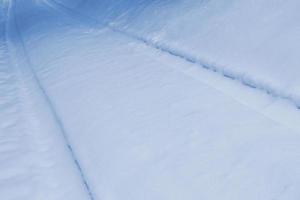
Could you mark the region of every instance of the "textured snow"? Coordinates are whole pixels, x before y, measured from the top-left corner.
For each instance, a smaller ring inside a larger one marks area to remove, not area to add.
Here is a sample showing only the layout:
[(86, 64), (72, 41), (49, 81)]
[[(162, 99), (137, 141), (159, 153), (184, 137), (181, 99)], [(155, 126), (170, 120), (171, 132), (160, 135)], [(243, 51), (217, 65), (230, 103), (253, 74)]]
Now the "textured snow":
[(297, 78), (299, 74), (297, 53), (299, 49), (297, 1), (214, 1), (179, 0), (175, 1), (141, 0), (98, 1), (94, 0), (16, 0), (1, 2), (0, 81), (0, 198), (7, 200), (63, 200), (67, 199), (78, 200), (182, 200), (217, 199), (232, 200), (298, 200), (300, 196), (300, 113), (298, 108), (299, 82)]
[(74, 7), (81, 13), (94, 17), (105, 23), (148, 41), (155, 45), (199, 63), (224, 75), (239, 79), (244, 83), (281, 97), (289, 99), (300, 108), (299, 65), (300, 33), (300, 15), (298, 11), (300, 2), (295, 0), (282, 1), (272, 0), (259, 1), (221, 0), (186, 0), (176, 1), (140, 0), (128, 1), (124, 0), (116, 1), (105, 0), (100, 3), (96, 0), (76, 2), (63, 0), (55, 0)]

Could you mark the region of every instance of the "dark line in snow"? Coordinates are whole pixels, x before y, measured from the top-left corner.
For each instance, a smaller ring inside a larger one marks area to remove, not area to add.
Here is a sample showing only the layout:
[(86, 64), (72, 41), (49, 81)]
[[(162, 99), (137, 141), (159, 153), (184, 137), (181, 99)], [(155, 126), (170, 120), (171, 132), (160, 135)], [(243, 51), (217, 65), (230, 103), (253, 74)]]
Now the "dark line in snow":
[(143, 43), (152, 48), (154, 48), (163, 52), (182, 59), (186, 61), (197, 65), (203, 68), (208, 70), (219, 74), (226, 78), (240, 82), (243, 85), (255, 89), (259, 90), (271, 96), (287, 100), (297, 107), (297, 109), (300, 109), (300, 100), (299, 100), (291, 94), (279, 91), (275, 88), (258, 80), (254, 80), (250, 77), (245, 75), (228, 70), (216, 65), (207, 63), (198, 58), (192, 56), (180, 51), (170, 48), (165, 45), (159, 43), (151, 40), (123, 30), (101, 22), (97, 19), (93, 18), (68, 7), (54, 0), (47, 0), (50, 5), (58, 10), (63, 13), (71, 16), (77, 20), (87, 22), (93, 25), (100, 25), (108, 28), (114, 32), (116, 32)]
[(53, 115), (55, 122), (61, 133), (63, 135), (64, 141), (68, 149), (74, 163), (79, 173), (85, 188), (88, 194), (90, 200), (95, 200), (94, 196), (87, 181), (87, 179), (77, 158), (75, 153), (69, 140), (65, 129), (63, 123), (58, 114), (56, 111), (55, 107), (46, 91), (42, 85), (35, 71), (32, 66), (32, 63), (29, 56), (24, 43), (17, 20), (15, 11), (16, 7), (15, 5), (15, 1), (14, 0), (10, 2), (9, 14), (7, 15), (11, 16), (11, 21), (13, 21), (16, 36), (17, 36), (18, 41), (13, 41), (15, 42), (19, 42), (21, 46), (21, 55), (22, 53), (25, 60), (25, 66), (29, 69), (33, 76), (33, 79), (49, 107), (52, 115)]

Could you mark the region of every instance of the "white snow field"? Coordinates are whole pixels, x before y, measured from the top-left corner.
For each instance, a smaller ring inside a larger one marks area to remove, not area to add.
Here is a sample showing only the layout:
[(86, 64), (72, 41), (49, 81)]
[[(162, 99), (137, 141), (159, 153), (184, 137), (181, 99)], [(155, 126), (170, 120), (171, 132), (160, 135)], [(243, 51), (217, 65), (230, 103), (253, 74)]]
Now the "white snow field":
[(0, 38), (0, 200), (221, 200), (300, 200), (300, 84), (299, 80), (300, 24), (299, 2), (295, 0), (280, 1), (276, 0), (253, 1), (231, 0), (165, 0), (1, 0)]

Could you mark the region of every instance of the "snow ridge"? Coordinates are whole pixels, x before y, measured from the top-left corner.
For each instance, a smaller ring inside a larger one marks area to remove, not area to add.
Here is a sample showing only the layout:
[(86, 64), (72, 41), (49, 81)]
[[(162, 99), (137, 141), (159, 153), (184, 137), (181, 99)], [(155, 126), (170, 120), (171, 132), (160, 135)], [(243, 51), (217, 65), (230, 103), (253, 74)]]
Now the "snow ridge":
[(138, 35), (134, 33), (123, 30), (109, 23), (104, 23), (96, 19), (86, 15), (76, 10), (69, 8), (61, 3), (54, 0), (47, 0), (48, 4), (65, 14), (71, 15), (74, 19), (86, 22), (91, 25), (100, 25), (104, 27), (108, 28), (113, 31), (119, 33), (135, 40), (137, 40), (145, 44), (150, 47), (171, 55), (182, 59), (186, 61), (197, 65), (203, 68), (208, 70), (219, 74), (226, 78), (240, 82), (243, 85), (255, 89), (259, 90), (272, 96), (277, 98), (284, 99), (295, 105), (297, 109), (300, 109), (300, 98), (296, 95), (283, 91), (267, 83), (262, 80), (257, 80), (252, 77), (245, 74), (230, 70), (222, 66), (207, 62), (197, 57), (193, 56), (186, 52), (170, 47), (167, 45)]
[(49, 96), (43, 87), (36, 73), (32, 67), (31, 61), (27, 51), (22, 37), (20, 31), (18, 23), (16, 17), (15, 10), (16, 8), (15, 1), (10, 1), (8, 8), (8, 24), (9, 28), (7, 30), (12, 29), (7, 34), (11, 41), (20, 45), (19, 51), (18, 51), (20, 55), (24, 58), (24, 68), (28, 69), (31, 73), (31, 77), (35, 83), (45, 101), (49, 108), (57, 126), (63, 136), (66, 145), (77, 169), (81, 177), (84, 186), (88, 194), (89, 199), (93, 200), (95, 199), (82, 168), (70, 143), (62, 121), (59, 116)]

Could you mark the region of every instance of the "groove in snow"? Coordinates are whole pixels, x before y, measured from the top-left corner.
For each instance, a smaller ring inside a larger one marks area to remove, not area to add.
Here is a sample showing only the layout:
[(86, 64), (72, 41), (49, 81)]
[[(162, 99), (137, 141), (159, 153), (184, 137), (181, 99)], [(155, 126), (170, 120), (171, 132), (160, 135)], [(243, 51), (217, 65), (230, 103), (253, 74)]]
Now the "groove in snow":
[[(24, 64), (23, 66), (29, 70), (32, 76), (33, 80), (40, 92), (45, 102), (49, 107), (50, 111), (61, 134), (63, 135), (64, 141), (68, 149), (74, 163), (80, 175), (83, 184), (87, 192), (87, 194), (91, 200), (95, 200), (94, 196), (84, 173), (72, 146), (70, 143), (62, 121), (59, 116), (49, 96), (44, 88), (41, 83), (37, 75), (32, 66), (32, 64), (24, 43), (19, 27), (17, 20), (15, 11), (16, 7), (16, 2), (14, 1), (9, 2), (7, 18), (8, 19), (7, 26), (11, 26), (11, 29), (15, 32), (11, 33), (7, 33), (8, 37), (10, 34), (10, 40), (16, 45), (18, 42), (19, 46), (19, 53), (24, 59)], [(16, 36), (12, 40), (12, 36)]]

